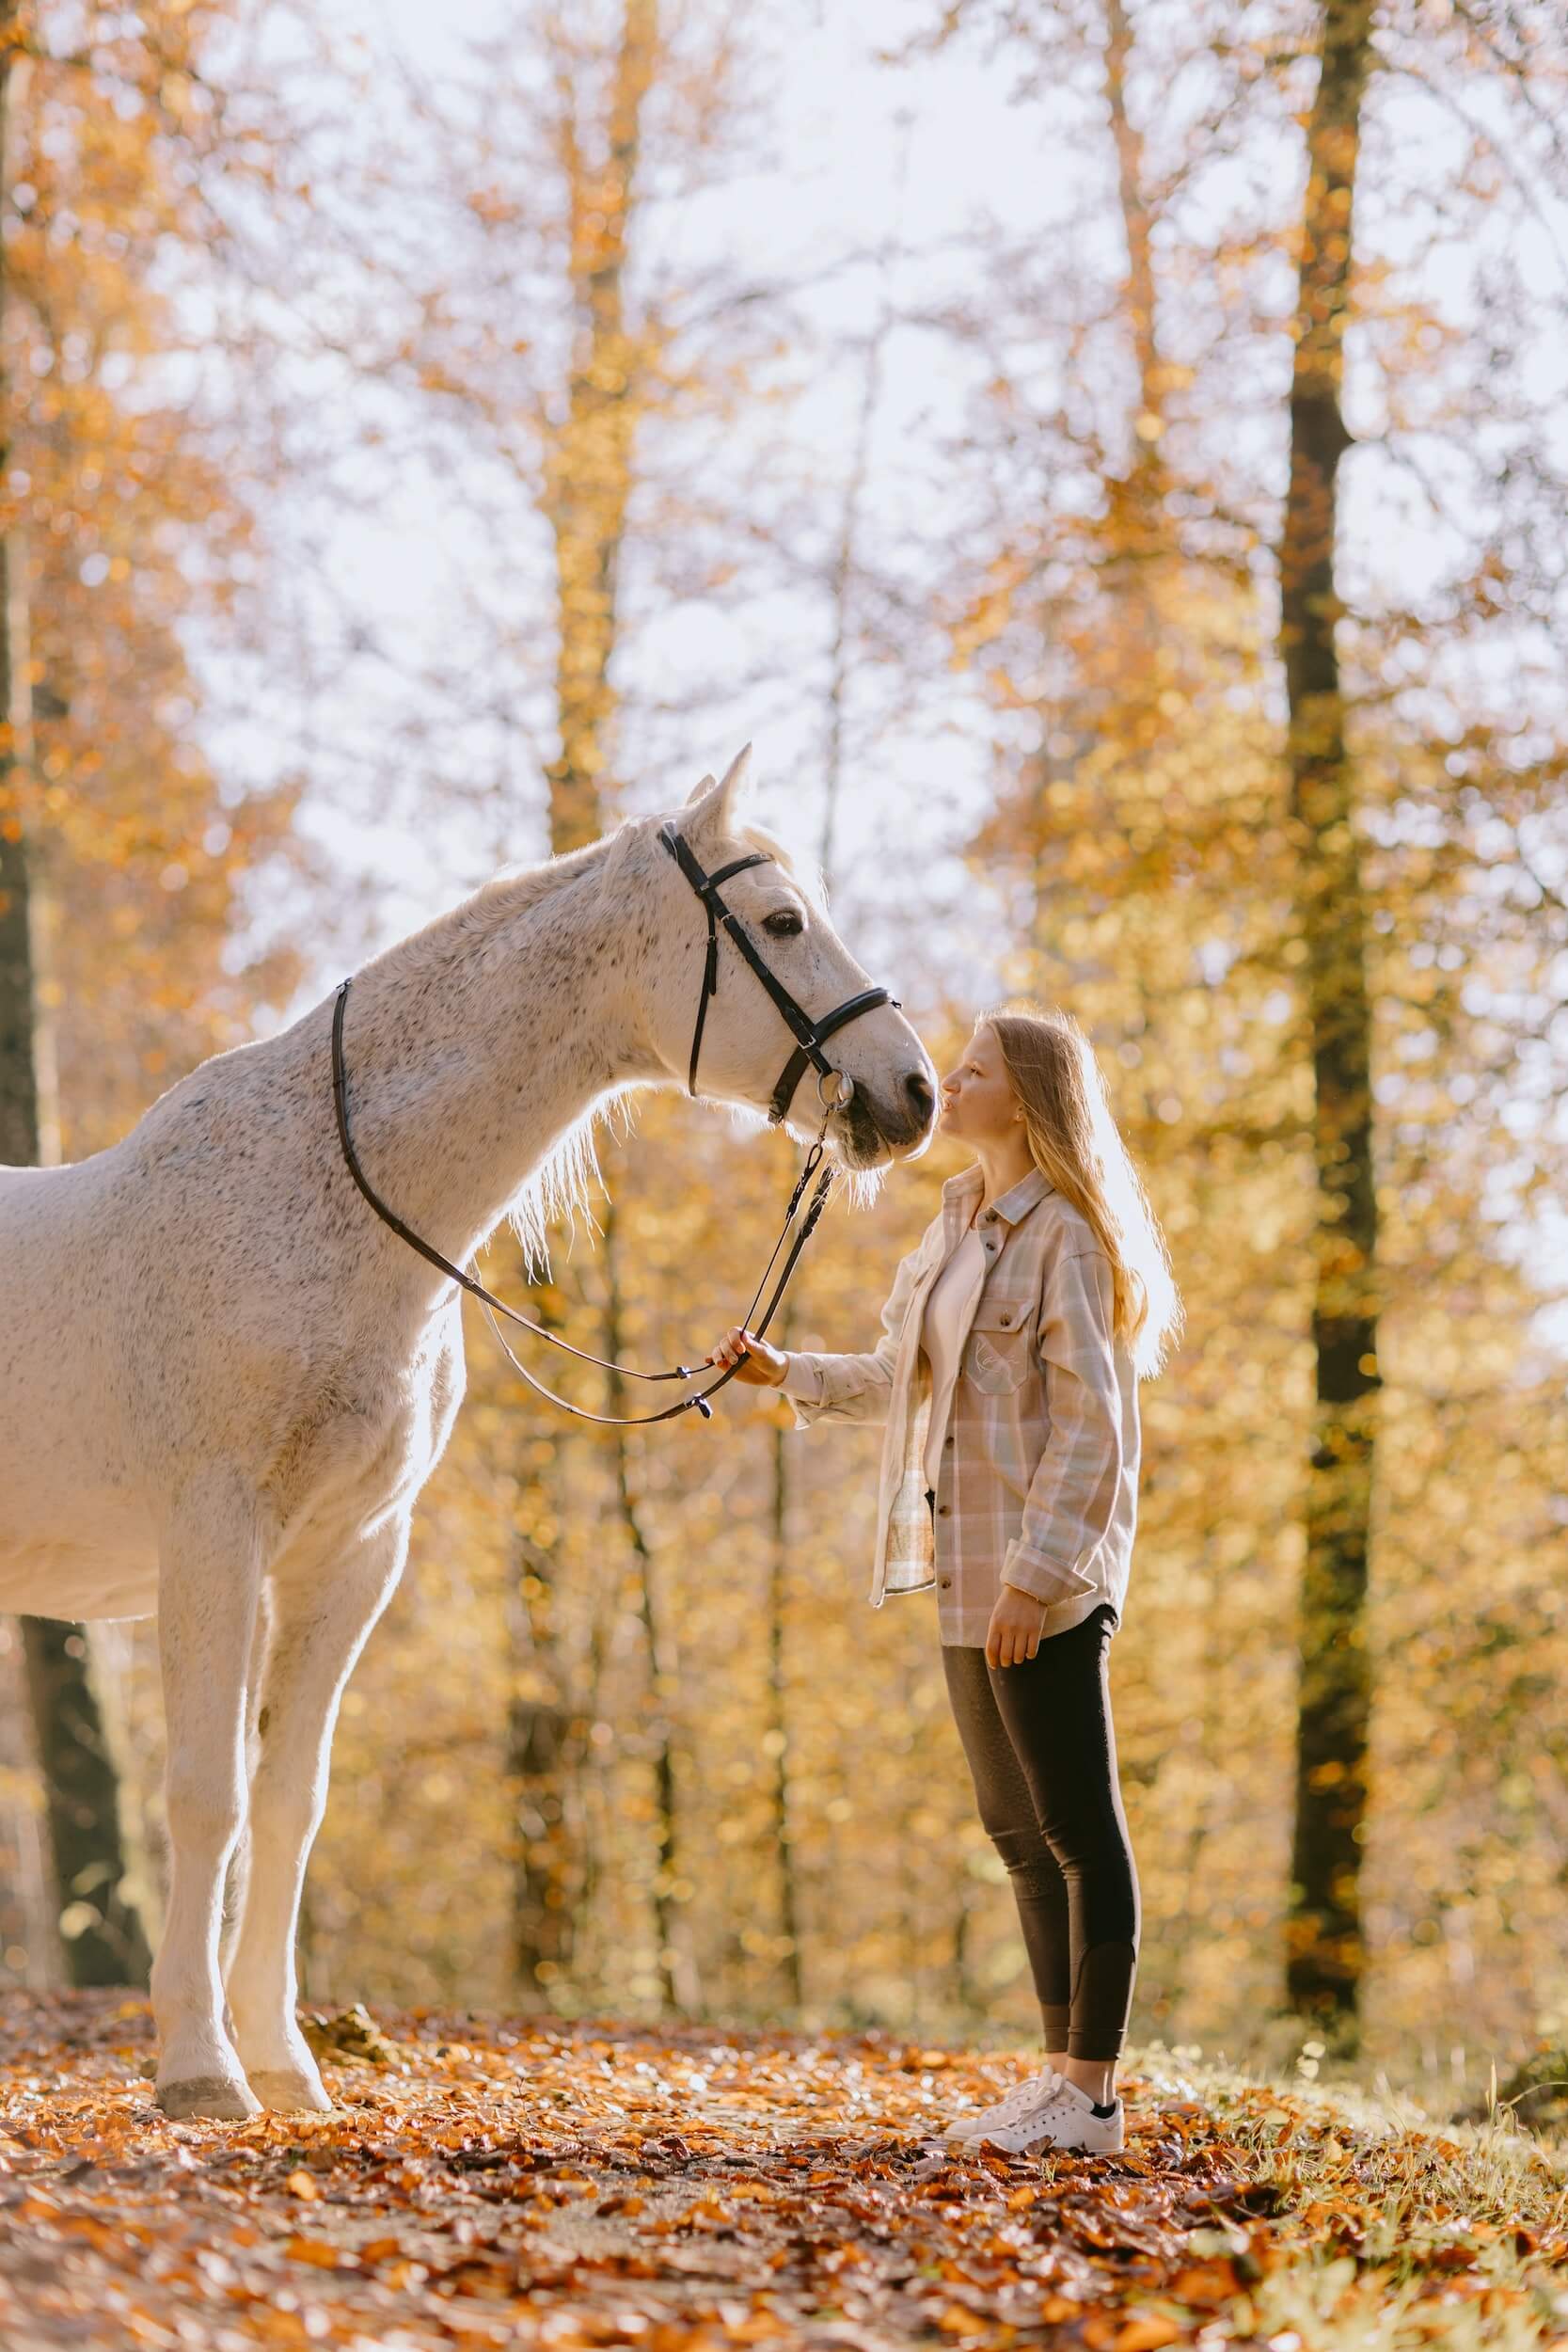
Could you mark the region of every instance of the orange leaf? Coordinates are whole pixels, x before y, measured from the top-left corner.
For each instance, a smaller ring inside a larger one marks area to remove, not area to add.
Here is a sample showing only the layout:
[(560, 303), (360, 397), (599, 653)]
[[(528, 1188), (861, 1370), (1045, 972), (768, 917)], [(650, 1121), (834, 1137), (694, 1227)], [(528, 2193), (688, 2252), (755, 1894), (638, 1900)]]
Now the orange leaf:
[(289, 2258), (324, 2269), (355, 2268), (358, 2266), (356, 2257), (350, 2252), (339, 2249), (325, 2241), (309, 2238), (295, 2233), (287, 2242), (283, 2250)]
[(1113, 2339), (1111, 2352), (1161, 2352), (1161, 2348), (1180, 2340), (1184, 2331), (1177, 2322), (1154, 2313), (1134, 2316), (1123, 2326)]
[(1239, 2281), (1232, 2265), (1224, 2259), (1191, 2265), (1180, 2271), (1170, 2282), (1170, 2293), (1182, 2303), (1200, 2308), (1215, 2308), (1228, 2300), (1239, 2291)]

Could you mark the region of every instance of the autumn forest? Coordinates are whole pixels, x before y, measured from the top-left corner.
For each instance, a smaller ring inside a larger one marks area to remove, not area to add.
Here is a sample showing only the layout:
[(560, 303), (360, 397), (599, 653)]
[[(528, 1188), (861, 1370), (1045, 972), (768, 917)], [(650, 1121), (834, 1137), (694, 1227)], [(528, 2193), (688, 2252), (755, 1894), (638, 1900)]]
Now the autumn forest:
[[(1532, 0), (891, 0), (863, 10), (630, 0), (420, 10), (254, 0), (0, 0), (0, 1163), (53, 1166), (102, 1151), (203, 1057), (283, 1028), (365, 959), (486, 880), (663, 810), (754, 740), (758, 816), (824, 877), (835, 927), (946, 1068), (977, 1009), (1020, 993), (1078, 1016), (1169, 1241), (1186, 1329), (1143, 1402), (1145, 1458), (1131, 1599), (1114, 1657), (1121, 1772), (1145, 1900), (1136, 2040), (1290, 2073), (1353, 2064), (1457, 2105), (1568, 2044), (1568, 28)], [(466, 1405), (416, 1518), (408, 1570), (346, 1689), (303, 1908), (299, 1975), (307, 2003), (862, 2031), (980, 2047), (1033, 2029), (1019, 1928), (950, 1721), (928, 1594), (868, 1610), (876, 1433), (800, 1434), (782, 1400), (735, 1386), (699, 1421), (629, 1432), (564, 1422), (530, 1393), (472, 1316)], [(144, 1986), (166, 1897), (157, 1625), (0, 1620), (0, 1988)], [(798, 1164), (785, 1139), (670, 1090), (641, 1093), (599, 1129), (594, 1204), (534, 1263), (504, 1225), (483, 1258), (484, 1279), (592, 1354), (690, 1362), (741, 1310)], [(784, 1345), (861, 1350), (957, 1159), (942, 1143), (826, 1216), (786, 1310)], [(593, 1410), (625, 1409), (615, 1377), (576, 1362), (551, 1376)]]

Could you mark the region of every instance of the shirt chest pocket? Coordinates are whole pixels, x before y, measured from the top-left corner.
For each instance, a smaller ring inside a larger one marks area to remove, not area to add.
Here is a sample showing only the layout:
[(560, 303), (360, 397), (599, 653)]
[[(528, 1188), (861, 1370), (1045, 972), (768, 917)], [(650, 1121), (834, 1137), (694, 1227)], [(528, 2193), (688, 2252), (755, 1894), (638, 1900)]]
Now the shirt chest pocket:
[(1004, 1395), (1021, 1387), (1030, 1372), (1030, 1343), (1027, 1310), (1006, 1300), (990, 1301), (981, 1299), (965, 1347), (962, 1362), (963, 1375), (984, 1393)]

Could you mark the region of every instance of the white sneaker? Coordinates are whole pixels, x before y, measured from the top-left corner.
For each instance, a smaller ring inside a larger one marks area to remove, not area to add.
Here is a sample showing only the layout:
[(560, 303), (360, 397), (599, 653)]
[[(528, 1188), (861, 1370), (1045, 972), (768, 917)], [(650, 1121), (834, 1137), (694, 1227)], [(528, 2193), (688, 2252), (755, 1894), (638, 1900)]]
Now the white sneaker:
[(1057, 2077), (1052, 2093), (1002, 2124), (987, 2126), (983, 2137), (1001, 2151), (1018, 2153), (1043, 2153), (1051, 2149), (1102, 2154), (1120, 2153), (1124, 2143), (1124, 2114), (1122, 2103), (1116, 2100), (1109, 2114), (1100, 2114), (1089, 2095), (1066, 2078)]
[(1016, 2085), (1001, 2101), (954, 2122), (940, 2135), (947, 2144), (962, 2145), (979, 2140), (997, 2128), (1009, 2125), (1033, 2109), (1043, 2106), (1051, 2097), (1062, 2078), (1048, 2066)]

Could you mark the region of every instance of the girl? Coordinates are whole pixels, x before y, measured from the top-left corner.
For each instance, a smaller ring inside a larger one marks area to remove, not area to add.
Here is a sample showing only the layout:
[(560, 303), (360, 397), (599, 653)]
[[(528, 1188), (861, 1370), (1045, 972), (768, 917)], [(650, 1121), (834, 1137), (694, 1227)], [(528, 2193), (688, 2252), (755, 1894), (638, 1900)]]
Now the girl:
[(1164, 1239), (1111, 1116), (1098, 1067), (1085, 1035), (1067, 1014), (1014, 1007), (981, 1017), (958, 1065), (943, 1079), (940, 1132), (967, 1147), (974, 1163), (944, 1184), (940, 1212), (896, 1274), (872, 1354), (784, 1353), (739, 1327), (728, 1331), (712, 1360), (792, 1397), (799, 1428), (823, 1421), (886, 1422), (872, 1597), (935, 1586), (947, 1685), (984, 1824), (1009, 1872), (1043, 2022), (1046, 2064), (997, 2105), (952, 2126), (947, 2137), (1020, 2152), (1049, 2147), (1114, 2153), (1124, 2141), (1115, 2077), (1130, 2008), (1139, 1929), (1137, 1883), (1118, 1788), (1106, 1663), (1128, 1587), (1139, 1462), (1138, 1378), (1158, 1370), (1180, 1316)]

